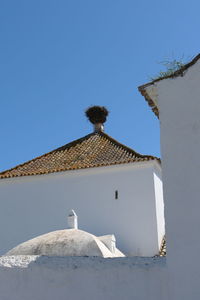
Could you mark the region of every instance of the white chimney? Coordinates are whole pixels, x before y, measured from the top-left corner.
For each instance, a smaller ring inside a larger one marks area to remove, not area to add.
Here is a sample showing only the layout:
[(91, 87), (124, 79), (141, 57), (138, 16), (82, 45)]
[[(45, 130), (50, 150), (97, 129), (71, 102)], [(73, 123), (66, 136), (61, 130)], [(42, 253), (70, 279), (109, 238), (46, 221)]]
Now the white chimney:
[(94, 132), (103, 132), (104, 131), (104, 127), (103, 123), (95, 123), (94, 126)]
[(68, 216), (68, 227), (71, 229), (78, 229), (78, 218), (74, 210), (71, 210)]

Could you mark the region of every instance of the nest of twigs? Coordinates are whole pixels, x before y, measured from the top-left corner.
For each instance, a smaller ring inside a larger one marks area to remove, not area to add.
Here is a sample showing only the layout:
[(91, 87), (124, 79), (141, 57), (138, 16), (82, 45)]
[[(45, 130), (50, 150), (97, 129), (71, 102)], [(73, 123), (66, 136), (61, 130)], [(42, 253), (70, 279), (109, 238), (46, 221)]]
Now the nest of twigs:
[(105, 123), (106, 121), (106, 119), (109, 113), (107, 109), (103, 106), (91, 106), (93, 107), (89, 107), (85, 112), (85, 113), (87, 117), (90, 121), (92, 124), (101, 123)]

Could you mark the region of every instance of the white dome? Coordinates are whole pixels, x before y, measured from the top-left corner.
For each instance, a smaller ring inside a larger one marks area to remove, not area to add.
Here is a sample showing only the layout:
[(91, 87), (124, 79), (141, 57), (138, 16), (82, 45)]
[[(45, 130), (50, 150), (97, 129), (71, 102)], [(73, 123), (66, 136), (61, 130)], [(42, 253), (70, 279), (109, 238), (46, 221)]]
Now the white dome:
[(81, 230), (75, 229), (67, 229), (65, 230), (61, 230), (55, 231), (42, 235), (20, 244), (6, 253), (5, 255), (36, 255), (59, 256), (90, 256), (111, 257), (115, 257), (124, 256), (117, 248), (115, 252), (111, 252), (101, 240), (97, 237), (91, 234)]

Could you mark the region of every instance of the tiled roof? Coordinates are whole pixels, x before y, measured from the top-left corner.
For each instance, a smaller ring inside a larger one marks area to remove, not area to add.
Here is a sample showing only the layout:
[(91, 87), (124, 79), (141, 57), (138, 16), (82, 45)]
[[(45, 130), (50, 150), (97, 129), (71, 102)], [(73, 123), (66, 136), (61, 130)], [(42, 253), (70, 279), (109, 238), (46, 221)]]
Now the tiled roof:
[(145, 98), (152, 110), (159, 119), (159, 111), (157, 106), (151, 96), (147, 93), (146, 88), (149, 86), (153, 85), (162, 80), (170, 78), (174, 78), (180, 76), (184, 76), (185, 72), (189, 68), (197, 62), (200, 58), (200, 54), (199, 54), (193, 58), (190, 62), (186, 64), (178, 70), (173, 73), (173, 74), (166, 76), (158, 78), (146, 84), (139, 86), (138, 89), (140, 92)]
[(127, 147), (121, 144), (103, 132), (94, 132), (80, 139), (74, 141), (48, 153), (24, 163), (17, 166), (9, 170), (4, 171), (0, 173), (0, 178), (6, 178), (22, 176), (45, 174), (69, 170), (73, 170), (96, 167), (137, 162), (153, 160), (160, 160), (154, 156), (142, 155)]

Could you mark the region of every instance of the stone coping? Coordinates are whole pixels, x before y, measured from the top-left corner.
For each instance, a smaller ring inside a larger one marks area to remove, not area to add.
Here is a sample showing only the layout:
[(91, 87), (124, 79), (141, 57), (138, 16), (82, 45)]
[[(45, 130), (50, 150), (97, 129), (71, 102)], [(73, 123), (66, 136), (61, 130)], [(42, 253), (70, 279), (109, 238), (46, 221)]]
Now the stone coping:
[(149, 269), (153, 267), (166, 267), (166, 257), (136, 257), (114, 258), (88, 257), (59, 257), (49, 256), (27, 255), (17, 255), (15, 256), (0, 256), (0, 270), (6, 268), (25, 268), (40, 267), (60, 269), (70, 268), (74, 269), (81, 268), (85, 268), (90, 269), (95, 267), (95, 269), (102, 268), (102, 263), (105, 268), (113, 268), (121, 266), (121, 267), (136, 268), (134, 267)]

